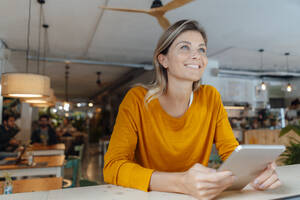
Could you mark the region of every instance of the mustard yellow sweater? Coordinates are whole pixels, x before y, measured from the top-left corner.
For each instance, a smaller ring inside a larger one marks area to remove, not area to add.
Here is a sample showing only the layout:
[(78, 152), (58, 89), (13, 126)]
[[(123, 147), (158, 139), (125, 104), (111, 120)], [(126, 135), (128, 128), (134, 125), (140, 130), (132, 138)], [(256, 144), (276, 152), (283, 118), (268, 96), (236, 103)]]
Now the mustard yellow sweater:
[(196, 163), (207, 165), (214, 142), (223, 161), (228, 157), (238, 144), (235, 138), (229, 123), (226, 112), (222, 104), (220, 95), (215, 88), (211, 86), (203, 85), (195, 92), (192, 104), (183, 116), (175, 118), (167, 114), (160, 105), (158, 99), (152, 100), (148, 105), (148, 110), (144, 104), (144, 98), (147, 90), (142, 87), (136, 87), (131, 89), (126, 95), (119, 108), (118, 114), (109, 146), (108, 150), (105, 156), (105, 163), (103, 172), (105, 182), (118, 185), (139, 189), (147, 192), (151, 176), (154, 170), (165, 172), (181, 172), (187, 170)]

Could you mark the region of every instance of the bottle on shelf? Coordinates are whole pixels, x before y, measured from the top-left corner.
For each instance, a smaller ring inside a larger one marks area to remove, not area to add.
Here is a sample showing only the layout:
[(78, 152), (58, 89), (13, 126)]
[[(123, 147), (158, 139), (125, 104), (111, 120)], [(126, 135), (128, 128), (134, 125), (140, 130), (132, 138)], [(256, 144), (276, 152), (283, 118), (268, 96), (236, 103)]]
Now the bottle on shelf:
[(5, 180), (4, 184), (3, 188), (4, 186), (3, 190), (3, 194), (12, 194), (13, 190), (13, 186), (12, 181), (10, 174), (6, 173), (4, 174)]

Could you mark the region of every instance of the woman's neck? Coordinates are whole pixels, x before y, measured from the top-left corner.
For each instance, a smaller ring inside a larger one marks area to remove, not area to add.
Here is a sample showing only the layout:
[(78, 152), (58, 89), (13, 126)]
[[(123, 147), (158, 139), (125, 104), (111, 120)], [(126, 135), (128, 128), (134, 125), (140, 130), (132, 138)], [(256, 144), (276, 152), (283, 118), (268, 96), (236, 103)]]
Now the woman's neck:
[(191, 82), (187, 82), (171, 83), (169, 82), (167, 87), (167, 91), (165, 95), (170, 101), (177, 103), (185, 103), (189, 102), (190, 96), (192, 92), (192, 84)]
[(192, 84), (186, 84), (182, 83), (178, 84), (170, 84), (170, 82), (168, 83), (167, 92), (158, 98), (162, 107), (168, 114), (174, 117), (179, 117), (183, 115), (187, 110), (189, 106), (189, 103), (192, 90)]

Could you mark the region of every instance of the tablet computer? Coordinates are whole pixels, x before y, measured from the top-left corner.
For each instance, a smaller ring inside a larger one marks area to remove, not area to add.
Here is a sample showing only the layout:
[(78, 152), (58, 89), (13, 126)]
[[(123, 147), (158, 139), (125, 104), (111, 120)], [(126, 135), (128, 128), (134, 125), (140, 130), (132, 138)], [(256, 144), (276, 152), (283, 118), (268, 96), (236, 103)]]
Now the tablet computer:
[(255, 179), (267, 166), (271, 162), (275, 161), (278, 156), (285, 151), (285, 146), (281, 145), (239, 145), (231, 154), (227, 159), (218, 169), (218, 171), (231, 171), (237, 178), (237, 179), (232, 186), (227, 189), (232, 190), (238, 190), (243, 188), (249, 183)]

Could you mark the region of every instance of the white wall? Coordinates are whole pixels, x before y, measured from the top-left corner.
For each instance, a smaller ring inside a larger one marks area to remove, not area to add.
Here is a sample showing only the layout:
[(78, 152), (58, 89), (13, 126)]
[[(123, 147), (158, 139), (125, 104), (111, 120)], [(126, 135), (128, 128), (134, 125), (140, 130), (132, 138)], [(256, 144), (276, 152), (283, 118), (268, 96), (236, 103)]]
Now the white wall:
[(255, 89), (262, 82), (259, 80), (248, 79), (234, 78), (222, 77), (218, 77), (215, 72), (219, 67), (218, 62), (213, 60), (209, 60), (208, 65), (202, 79), (203, 84), (213, 85), (220, 93), (222, 97), (223, 102), (247, 102), (256, 107), (257, 102), (267, 102), (267, 91), (263, 92)]
[[(253, 107), (264, 107), (268, 102), (269, 95), (268, 93), (268, 89), (265, 91), (258, 90), (258, 87), (262, 80), (256, 79), (230, 78), (226, 77), (218, 77), (215, 70), (219, 68), (218, 62), (213, 60), (209, 59), (208, 65), (202, 79), (203, 84), (211, 85), (217, 88), (220, 93), (222, 97), (223, 102), (246, 102), (250, 103)], [(300, 80), (295, 80), (291, 82), (294, 88), (293, 92), (289, 93), (282, 90), (287, 83), (287, 81), (274, 81), (276, 80), (268, 81), (267, 79), (266, 83), (268, 88), (273, 87), (278, 87), (278, 96), (274, 96), (277, 97), (287, 98), (291, 99), (300, 98)]]

